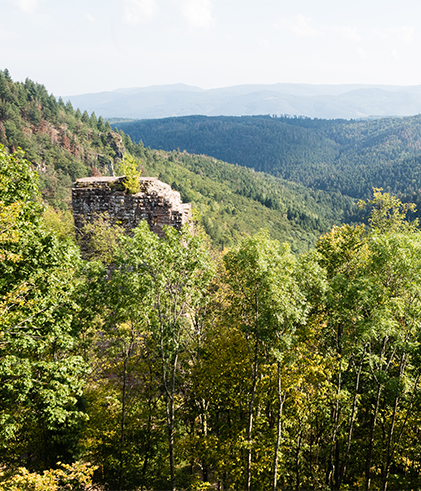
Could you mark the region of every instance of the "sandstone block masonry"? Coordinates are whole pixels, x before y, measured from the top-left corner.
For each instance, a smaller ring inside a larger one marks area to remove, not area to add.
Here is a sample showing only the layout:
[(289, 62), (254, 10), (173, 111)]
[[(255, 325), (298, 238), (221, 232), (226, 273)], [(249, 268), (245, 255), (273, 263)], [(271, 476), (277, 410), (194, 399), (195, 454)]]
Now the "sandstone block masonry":
[(147, 220), (150, 230), (163, 237), (163, 225), (169, 225), (179, 230), (186, 223), (190, 222), (191, 205), (182, 203), (180, 195), (177, 191), (172, 190), (170, 186), (152, 177), (146, 177), (140, 178), (141, 190), (138, 194), (126, 194), (123, 184), (125, 176), (119, 177), (93, 177), (78, 179), (72, 190), (72, 206), (76, 230), (80, 233), (85, 223), (93, 222), (98, 216), (102, 216), (114, 224), (117, 223), (124, 227), (128, 232), (137, 226), (141, 220)]

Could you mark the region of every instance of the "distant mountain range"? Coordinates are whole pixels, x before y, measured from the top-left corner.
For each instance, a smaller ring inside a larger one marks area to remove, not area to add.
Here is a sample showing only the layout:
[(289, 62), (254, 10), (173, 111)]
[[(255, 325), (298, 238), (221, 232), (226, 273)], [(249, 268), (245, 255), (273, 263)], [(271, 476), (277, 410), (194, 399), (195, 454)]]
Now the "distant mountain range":
[(285, 84), (280, 83), (271, 85), (243, 85), (205, 90), (197, 87), (181, 84), (122, 89), (106, 92), (68, 96), (62, 97), (66, 101), (70, 100), (73, 106), (105, 118), (150, 119), (189, 115), (226, 116), (257, 115), (277, 115), (304, 116), (313, 118), (336, 119), (355, 119), (390, 116), (409, 116), (421, 113), (421, 86), (351, 85), (331, 85)]

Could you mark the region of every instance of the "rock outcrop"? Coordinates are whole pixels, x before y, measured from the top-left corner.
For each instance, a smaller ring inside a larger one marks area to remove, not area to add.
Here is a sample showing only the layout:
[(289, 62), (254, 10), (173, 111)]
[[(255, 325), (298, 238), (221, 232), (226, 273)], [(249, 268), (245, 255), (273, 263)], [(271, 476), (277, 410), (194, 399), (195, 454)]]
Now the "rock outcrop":
[(108, 161), (108, 169), (111, 175), (115, 177), (115, 165), (118, 168), (119, 163), (123, 160), (125, 151), (125, 149), (121, 135), (115, 132), (109, 132), (107, 135), (107, 142), (115, 154), (114, 161)]

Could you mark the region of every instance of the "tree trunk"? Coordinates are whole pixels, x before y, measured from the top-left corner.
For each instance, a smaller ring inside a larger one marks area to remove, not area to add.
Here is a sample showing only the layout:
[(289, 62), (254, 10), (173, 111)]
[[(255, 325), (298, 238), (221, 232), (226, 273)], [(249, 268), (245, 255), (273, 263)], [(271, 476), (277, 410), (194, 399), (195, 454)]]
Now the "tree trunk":
[(299, 433), (297, 449), (295, 462), (296, 472), (296, 490), (299, 490), (301, 485), (300, 476), (300, 459), (302, 444), (302, 438), (303, 434), (302, 427), (302, 420), (300, 417), (299, 422), (300, 429)]
[(178, 359), (178, 353), (176, 353), (173, 362), (171, 380), (171, 384), (168, 388), (168, 382), (166, 378), (166, 371), (164, 366), (163, 369), (163, 375), (165, 391), (166, 411), (167, 426), (169, 450), (170, 476), (171, 491), (175, 491), (175, 471), (174, 448), (174, 432), (175, 410), (174, 400), (175, 392), (175, 375)]
[[(395, 447), (393, 444), (393, 437), (395, 428), (396, 418), (398, 407), (401, 399), (398, 393), (395, 396), (392, 415), (392, 420), (389, 428), (387, 445), (386, 454), (386, 460), (384, 469), (383, 480), (383, 484), (382, 491), (387, 491), (389, 475)], [(400, 359), (399, 372), (399, 380), (401, 380), (406, 367), (407, 355), (403, 354)]]
[(248, 444), (247, 465), (246, 478), (246, 491), (250, 491), (251, 481), (251, 474), (252, 452), (252, 440), (253, 418), (253, 413), (255, 396), (256, 392), (258, 372), (258, 359), (259, 339), (256, 334), (256, 339), (254, 356), (252, 390), (250, 401), (249, 403), (248, 420), (247, 438)]
[(147, 435), (146, 441), (145, 456), (143, 464), (141, 473), (142, 477), (141, 482), (141, 486), (140, 490), (143, 491), (145, 478), (149, 462), (151, 451), (151, 437), (152, 417), (151, 398), (149, 398), (148, 403), (148, 407), (149, 411), (148, 412)]
[[(162, 311), (161, 298), (159, 292), (157, 295), (157, 305), (160, 329), (160, 342), (162, 378), (165, 396), (166, 416), (168, 440), (168, 444), (170, 471), (170, 481), (171, 491), (175, 491), (175, 470), (174, 447), (174, 432), (175, 410), (174, 406), (175, 388), (175, 380), (178, 361), (178, 342), (174, 343), (174, 351), (170, 354), (171, 364), (171, 379), (168, 381), (167, 373), (170, 363), (166, 360), (165, 339), (164, 327), (165, 321)], [(175, 340), (175, 334), (173, 329), (172, 335), (173, 341)], [(174, 308), (174, 314), (178, 311)]]
[[(208, 431), (207, 430), (207, 413), (208, 405), (204, 399), (201, 400), (202, 416), (202, 431), (205, 438), (207, 438)], [(202, 461), (202, 472), (203, 482), (207, 482), (208, 480), (208, 466), (207, 461)]]
[[(373, 376), (377, 382), (378, 386), (376, 397), (375, 410), (372, 419), (370, 431), (370, 438), (368, 452), (366, 462), (366, 491), (369, 491), (371, 483), (371, 474), (372, 456), (374, 444), (374, 432), (376, 427), (379, 408), (382, 385), (378, 380), (373, 371), (372, 372)], [(386, 347), (388, 340), (388, 336), (384, 336), (383, 340), (381, 353), (380, 357), (380, 361), (382, 359), (385, 353)], [(393, 352), (386, 365), (386, 370), (389, 365), (393, 356)]]
[(338, 478), (337, 484), (337, 488), (340, 489), (343, 480), (346, 472), (346, 468), (348, 461), (352, 439), (354, 425), (357, 409), (357, 397), (359, 390), (360, 378), (365, 356), (367, 346), (364, 346), (363, 354), (362, 354), (358, 369), (357, 374), (355, 385), (352, 409), (349, 427), (347, 444), (340, 471)]
[(123, 374), (122, 401), (122, 410), (120, 426), (120, 442), (119, 465), (119, 480), (118, 491), (121, 491), (123, 487), (123, 470), (124, 466), (123, 457), (125, 441), (125, 429), (126, 407), (126, 394), (127, 372), (127, 363), (129, 355), (130, 349), (131, 348), (127, 348), (125, 353), (124, 359), (123, 370)]
[(333, 489), (338, 479), (339, 451), (339, 443), (337, 439), (339, 428), (340, 413), (341, 409), (340, 404), (340, 393), (342, 389), (342, 370), (341, 366), (342, 344), (342, 337), (343, 329), (342, 325), (339, 325), (337, 331), (337, 361), (339, 368), (338, 372), (337, 393), (336, 401), (333, 413), (333, 426), (332, 441), (329, 459), (329, 466), (327, 472), (327, 484)]
[(282, 424), (282, 418), (283, 406), (285, 398), (282, 397), (282, 387), (281, 370), (280, 363), (281, 362), (277, 361), (278, 387), (278, 414), (277, 435), (275, 447), (274, 459), (273, 468), (273, 476), (272, 491), (276, 491), (277, 484), (278, 458), (281, 438)]
[(372, 457), (374, 442), (374, 433), (377, 421), (377, 417), (379, 408), (381, 389), (381, 385), (379, 382), (376, 397), (375, 409), (372, 418), (370, 432), (370, 438), (367, 456), (366, 463), (366, 491), (369, 491), (371, 482), (371, 473)]

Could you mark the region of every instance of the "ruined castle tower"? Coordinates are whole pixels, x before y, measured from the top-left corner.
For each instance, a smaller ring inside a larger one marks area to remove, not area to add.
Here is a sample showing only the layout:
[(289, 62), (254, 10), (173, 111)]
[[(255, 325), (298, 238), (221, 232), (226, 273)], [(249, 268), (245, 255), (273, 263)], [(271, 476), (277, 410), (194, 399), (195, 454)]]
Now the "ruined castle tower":
[(78, 179), (72, 190), (72, 202), (75, 225), (77, 231), (81, 231), (86, 223), (93, 222), (98, 216), (102, 216), (113, 224), (117, 223), (125, 228), (128, 232), (139, 224), (140, 220), (147, 220), (150, 230), (163, 237), (163, 225), (170, 225), (179, 230), (186, 223), (190, 222), (191, 205), (182, 203), (179, 192), (172, 190), (170, 186), (152, 177), (140, 177), (141, 191), (135, 194), (128, 194), (125, 190), (123, 183), (125, 176), (119, 177), (93, 177)]

